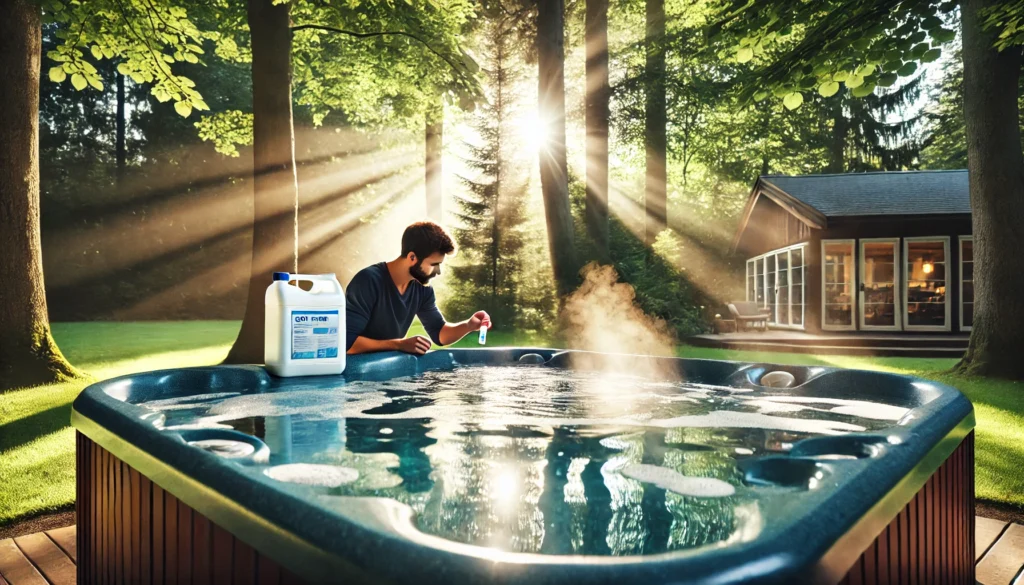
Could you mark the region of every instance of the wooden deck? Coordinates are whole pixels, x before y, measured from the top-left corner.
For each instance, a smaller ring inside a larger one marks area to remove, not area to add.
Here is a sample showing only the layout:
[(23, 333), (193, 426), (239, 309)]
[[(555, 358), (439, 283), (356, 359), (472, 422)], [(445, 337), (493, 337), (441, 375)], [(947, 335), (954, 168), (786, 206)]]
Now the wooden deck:
[[(74, 585), (76, 581), (76, 565), (77, 559), (75, 526), (73, 526), (0, 541), (0, 585)], [(1013, 585), (1024, 570), (1024, 526), (986, 518), (978, 517), (976, 521), (975, 537), (976, 545), (977, 582), (981, 585)]]
[(969, 336), (965, 334), (912, 334), (897, 332), (838, 332), (823, 334), (810, 334), (802, 331), (782, 330), (769, 330), (697, 335), (686, 338), (686, 343), (696, 346), (740, 350), (771, 351), (831, 355), (930, 357), (960, 357), (967, 348)]

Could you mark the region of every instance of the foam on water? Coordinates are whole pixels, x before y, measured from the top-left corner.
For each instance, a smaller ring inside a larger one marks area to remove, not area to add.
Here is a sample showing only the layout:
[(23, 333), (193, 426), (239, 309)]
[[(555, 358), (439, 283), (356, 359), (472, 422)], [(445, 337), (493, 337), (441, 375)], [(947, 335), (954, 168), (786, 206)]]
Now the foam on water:
[(189, 444), (222, 457), (227, 458), (242, 458), (250, 456), (255, 452), (255, 448), (252, 444), (240, 441), (221, 439), (207, 439), (203, 440), (190, 441)]
[(296, 463), (275, 466), (265, 469), (264, 474), (273, 479), (283, 482), (312, 486), (316, 486), (333, 488), (356, 481), (359, 477), (359, 472), (354, 469), (343, 467), (327, 465)]
[(648, 464), (628, 464), (621, 469), (621, 473), (625, 476), (646, 483), (651, 483), (663, 489), (685, 496), (713, 498), (727, 497), (735, 494), (736, 490), (734, 486), (724, 481), (713, 478), (686, 476), (672, 469)]

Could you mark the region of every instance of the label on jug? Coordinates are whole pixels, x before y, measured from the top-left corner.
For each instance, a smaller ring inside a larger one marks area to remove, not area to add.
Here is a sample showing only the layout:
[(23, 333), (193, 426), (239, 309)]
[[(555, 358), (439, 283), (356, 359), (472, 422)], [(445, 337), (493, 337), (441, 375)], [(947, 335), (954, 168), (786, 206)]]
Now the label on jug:
[(291, 311), (292, 343), (291, 356), (293, 360), (301, 359), (338, 358), (340, 337), (338, 333), (339, 319), (339, 311), (335, 310), (325, 311)]

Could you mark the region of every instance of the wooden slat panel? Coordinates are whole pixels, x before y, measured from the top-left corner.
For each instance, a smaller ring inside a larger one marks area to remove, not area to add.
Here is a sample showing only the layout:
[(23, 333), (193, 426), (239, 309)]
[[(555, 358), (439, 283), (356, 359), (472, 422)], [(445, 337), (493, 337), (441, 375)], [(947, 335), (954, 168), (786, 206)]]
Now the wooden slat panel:
[(17, 546), (13, 539), (0, 540), (0, 574), (13, 585), (46, 585), (46, 581)]
[(154, 585), (164, 585), (165, 581), (164, 576), (165, 553), (164, 540), (164, 524), (165, 512), (164, 499), (165, 491), (153, 482), (152, 487), (152, 506), (151, 511), (153, 524), (152, 529), (152, 572)]
[(177, 534), (178, 526), (178, 517), (177, 510), (178, 500), (171, 493), (164, 491), (164, 577), (166, 585), (178, 585), (178, 555), (179, 555)]
[(112, 500), (112, 512), (113, 524), (107, 528), (113, 533), (113, 561), (115, 580), (116, 584), (125, 583), (124, 564), (124, 535), (122, 525), (122, 504), (123, 484), (122, 477), (123, 465), (119, 459), (112, 457), (113, 471)]
[(975, 527), (976, 535), (975, 539), (976, 561), (981, 559), (1007, 527), (1009, 523), (993, 519), (977, 517)]
[(152, 482), (145, 476), (140, 474), (140, 514), (141, 520), (140, 551), (140, 585), (152, 585), (152, 538), (153, 522), (151, 509), (152, 493)]
[(233, 554), (233, 545), (234, 537), (228, 532), (218, 525), (213, 524), (212, 562), (213, 560), (212, 574), (213, 582), (219, 585), (230, 585), (232, 581), (234, 561)]
[(131, 583), (141, 583), (141, 557), (143, 553), (141, 546), (141, 537), (142, 525), (140, 494), (141, 474), (133, 468), (129, 467), (129, 479), (130, 493), (126, 495), (126, 500), (130, 501), (129, 508), (131, 512), (129, 531), (129, 541), (131, 542), (132, 554), (130, 566), (130, 573)]
[(192, 543), (194, 567), (192, 585), (211, 585), (211, 553), (212, 549), (211, 530), (211, 521), (196, 512), (193, 516), (193, 534)]
[(1009, 585), (1024, 566), (1024, 526), (1012, 524), (1006, 530), (1000, 538), (977, 566), (977, 581), (983, 585)]
[(116, 528), (120, 531), (122, 543), (121, 552), (122, 556), (120, 564), (122, 568), (123, 582), (132, 583), (138, 582), (132, 576), (131, 568), (134, 551), (132, 536), (131, 520), (132, 512), (130, 470), (128, 465), (121, 462), (119, 466), (121, 473), (120, 491), (118, 497), (120, 503), (121, 521)]
[(243, 585), (255, 582), (255, 564), (256, 560), (255, 551), (247, 544), (237, 539), (233, 539), (233, 546), (234, 570), (233, 580), (236, 585)]
[(193, 558), (192, 543), (192, 509), (179, 501), (178, 510), (178, 523), (177, 527), (178, 543), (178, 581), (179, 585), (191, 585), (192, 577)]
[(15, 544), (19, 547), (24, 555), (32, 562), (40, 573), (53, 585), (76, 585), (76, 567), (69, 557), (42, 532), (14, 538)]
[(45, 532), (53, 541), (73, 562), (77, 562), (77, 533), (76, 526), (71, 526), (47, 531)]

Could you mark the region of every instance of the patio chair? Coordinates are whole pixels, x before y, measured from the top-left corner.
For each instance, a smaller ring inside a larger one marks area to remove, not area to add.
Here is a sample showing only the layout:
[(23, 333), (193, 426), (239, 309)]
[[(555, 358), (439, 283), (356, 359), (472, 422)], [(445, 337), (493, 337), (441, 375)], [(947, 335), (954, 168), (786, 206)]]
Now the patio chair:
[(767, 330), (767, 326), (770, 315), (768, 311), (754, 302), (744, 301), (746, 302), (732, 302), (728, 304), (729, 310), (736, 322), (737, 326), (737, 330), (756, 328)]

